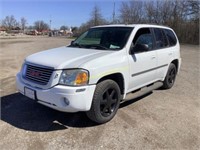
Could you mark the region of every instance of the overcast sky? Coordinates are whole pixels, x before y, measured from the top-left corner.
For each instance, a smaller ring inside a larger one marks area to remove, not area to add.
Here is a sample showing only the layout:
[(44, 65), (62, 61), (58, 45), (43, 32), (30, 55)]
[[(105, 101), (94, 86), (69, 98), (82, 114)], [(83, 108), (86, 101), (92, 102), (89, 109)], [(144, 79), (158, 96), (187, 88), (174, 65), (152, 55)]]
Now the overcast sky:
[(79, 26), (83, 23), (89, 20), (91, 12), (94, 6), (97, 5), (100, 7), (102, 14), (107, 20), (112, 19), (113, 7), (115, 1), (116, 9), (116, 13), (119, 9), (120, 5), (122, 1), (120, 0), (0, 0), (0, 20), (4, 19), (6, 16), (13, 15), (19, 21), (21, 17), (25, 17), (26, 18), (28, 22), (28, 26), (33, 24), (35, 21), (39, 20), (43, 20), (47, 23), (50, 23), (50, 20), (52, 20), (52, 29), (55, 28), (61, 28), (59, 27), (63, 25), (72, 26)]

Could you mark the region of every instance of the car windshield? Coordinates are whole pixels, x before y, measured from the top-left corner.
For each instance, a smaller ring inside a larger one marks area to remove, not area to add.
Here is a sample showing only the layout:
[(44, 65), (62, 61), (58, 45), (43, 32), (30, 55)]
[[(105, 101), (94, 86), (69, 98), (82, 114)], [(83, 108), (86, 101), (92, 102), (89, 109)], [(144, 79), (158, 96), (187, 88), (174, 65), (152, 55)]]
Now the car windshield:
[(70, 47), (89, 48), (90, 49), (109, 50), (118, 50), (122, 49), (125, 45), (128, 39), (130, 34), (133, 29), (133, 27), (98, 27), (96, 28), (92, 28), (88, 30), (88, 31), (84, 33), (73, 42), (72, 43), (69, 47)]

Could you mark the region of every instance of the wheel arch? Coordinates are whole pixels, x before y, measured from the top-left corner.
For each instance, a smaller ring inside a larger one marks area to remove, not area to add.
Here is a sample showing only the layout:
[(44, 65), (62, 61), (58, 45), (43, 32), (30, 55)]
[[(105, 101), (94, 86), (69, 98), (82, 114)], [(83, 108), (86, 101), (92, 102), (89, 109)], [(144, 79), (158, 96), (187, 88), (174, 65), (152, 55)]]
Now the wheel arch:
[(178, 73), (179, 71), (179, 60), (178, 59), (174, 59), (171, 63), (173, 63), (176, 67)]
[(110, 74), (102, 77), (98, 80), (97, 84), (105, 80), (110, 79), (114, 81), (118, 84), (119, 88), (120, 88), (121, 94), (122, 96), (125, 92), (125, 84), (124, 77), (122, 73), (112, 73), (114, 74)]

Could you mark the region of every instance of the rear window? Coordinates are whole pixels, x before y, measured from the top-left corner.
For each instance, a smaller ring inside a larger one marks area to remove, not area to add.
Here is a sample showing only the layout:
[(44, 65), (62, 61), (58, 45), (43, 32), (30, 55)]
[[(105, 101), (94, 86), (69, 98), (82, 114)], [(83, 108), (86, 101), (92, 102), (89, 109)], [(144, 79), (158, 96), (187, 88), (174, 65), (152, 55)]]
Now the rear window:
[(156, 48), (158, 49), (159, 48), (163, 48), (168, 46), (168, 43), (167, 38), (163, 32), (162, 29), (154, 28), (154, 32), (156, 41)]
[(165, 29), (164, 30), (165, 34), (169, 42), (170, 47), (171, 46), (175, 46), (177, 42), (177, 40), (174, 34), (171, 30)]

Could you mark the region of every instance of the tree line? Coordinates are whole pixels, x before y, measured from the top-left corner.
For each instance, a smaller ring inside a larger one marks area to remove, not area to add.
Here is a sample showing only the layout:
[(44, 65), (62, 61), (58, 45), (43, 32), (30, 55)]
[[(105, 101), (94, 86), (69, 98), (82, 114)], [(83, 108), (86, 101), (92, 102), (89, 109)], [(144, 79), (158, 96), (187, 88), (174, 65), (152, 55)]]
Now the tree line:
[(147, 23), (163, 25), (168, 26), (174, 29), (176, 33), (179, 38), (180, 42), (184, 43), (199, 44), (199, 15), (200, 1), (180, 0), (171, 1), (166, 0), (162, 1), (147, 1), (145, 2), (139, 1), (123, 2), (120, 11), (120, 18), (123, 23)]
[(41, 20), (35, 21), (33, 26), (29, 26), (27, 27), (28, 22), (27, 21), (23, 16), (20, 20), (21, 21), (17, 21), (13, 15), (9, 16), (6, 16), (1, 22), (1, 26), (5, 28), (8, 32), (11, 30), (19, 29), (20, 28), (21, 30), (25, 30), (25, 28), (32, 29), (34, 29), (40, 32), (43, 30), (49, 30), (49, 24), (44, 22), (45, 21)]
[[(176, 33), (181, 43), (199, 44), (199, 14), (200, 2), (196, 0), (197, 1), (191, 0), (177, 0), (171, 1), (167, 0), (159, 1), (161, 0), (153, 1), (137, 1), (134, 0), (130, 1), (126, 1), (122, 2), (120, 8), (117, 12), (118, 15), (111, 20), (105, 20), (102, 15), (99, 7), (97, 6), (94, 7), (91, 13), (91, 18), (87, 22), (82, 24), (79, 28), (78, 34), (86, 30), (92, 26), (108, 24), (113, 24), (117, 23), (124, 24), (136, 24), (140, 23), (153, 24), (163, 25), (171, 27)], [(115, 15), (115, 12), (112, 13)]]
[[(5, 28), (7, 32), (11, 31), (12, 30), (25, 30), (25, 28), (28, 29), (32, 30), (36, 30), (40, 32), (44, 30), (51, 30), (50, 27), (50, 25), (42, 20), (35, 21), (33, 24), (33, 25), (28, 26), (27, 24), (29, 23), (27, 21), (23, 16), (18, 22), (12, 14), (11, 16), (7, 16), (1, 21), (0, 26)], [(60, 30), (70, 30), (70, 27), (66, 26), (67, 25), (62, 25), (60, 28)], [(71, 27), (72, 32), (73, 31), (78, 30), (78, 27)]]
[[(100, 7), (96, 5), (92, 10), (90, 14), (90, 19), (84, 23), (79, 27), (71, 27), (75, 37), (79, 35), (88, 29), (93, 26), (109, 24), (136, 24), (140, 23), (153, 24), (163, 25), (171, 27), (176, 33), (181, 43), (199, 44), (199, 14), (200, 2), (197, 0), (176, 0), (172, 1), (166, 0), (159, 1), (161, 0), (139, 1), (132, 0), (128, 1), (125, 1), (120, 4), (120, 9), (112, 12), (112, 19), (106, 20), (102, 14)], [(18, 26), (20, 26), (23, 31), (27, 25), (27, 21), (23, 16), (19, 22), (12, 16), (8, 16), (0, 22), (2, 26), (6, 27), (6, 29), (10, 30)], [(50, 30), (49, 24), (41, 20), (35, 21), (33, 26), (27, 27), (30, 29), (35, 29), (39, 31), (46, 30)], [(59, 28), (62, 30), (66, 30), (70, 28), (64, 25), (63, 25)]]

